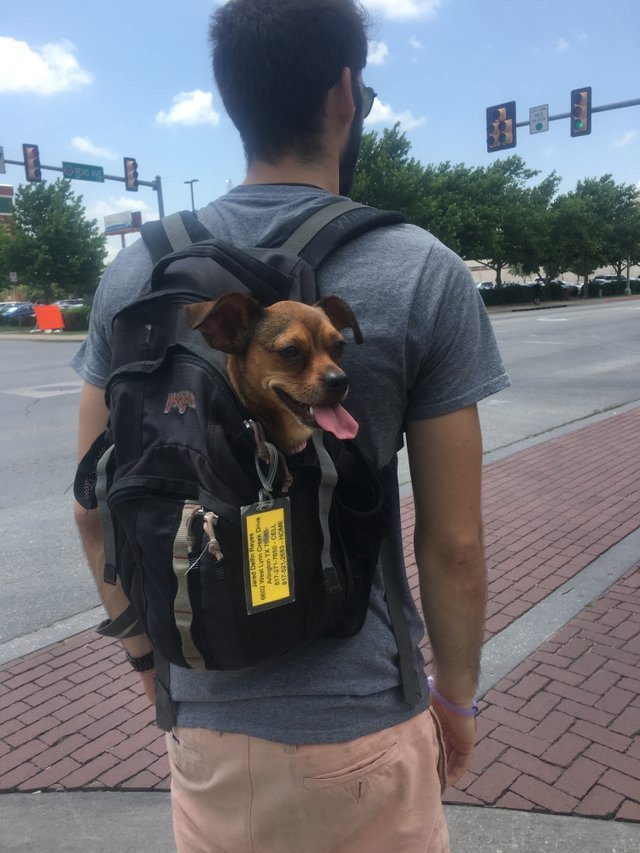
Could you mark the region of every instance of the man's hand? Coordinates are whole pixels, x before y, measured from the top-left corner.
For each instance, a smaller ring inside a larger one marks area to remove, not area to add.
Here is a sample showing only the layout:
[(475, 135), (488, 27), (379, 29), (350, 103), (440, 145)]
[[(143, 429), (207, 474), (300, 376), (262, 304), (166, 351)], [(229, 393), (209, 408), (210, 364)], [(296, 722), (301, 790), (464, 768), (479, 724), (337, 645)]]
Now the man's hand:
[(451, 712), (439, 703), (432, 695), (431, 706), (440, 723), (446, 751), (447, 783), (451, 787), (460, 780), (469, 767), (473, 755), (476, 736), (476, 723), (474, 717), (467, 717)]

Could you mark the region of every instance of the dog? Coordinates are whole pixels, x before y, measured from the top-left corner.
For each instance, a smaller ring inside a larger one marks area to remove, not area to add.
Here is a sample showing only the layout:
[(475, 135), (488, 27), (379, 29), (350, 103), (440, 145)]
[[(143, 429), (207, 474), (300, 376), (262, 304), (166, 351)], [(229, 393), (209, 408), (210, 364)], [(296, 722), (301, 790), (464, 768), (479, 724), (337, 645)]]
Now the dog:
[(303, 451), (314, 429), (320, 428), (331, 432), (339, 438), (354, 438), (358, 431), (358, 424), (341, 405), (348, 392), (348, 378), (340, 364), (346, 341), (340, 331), (351, 328), (356, 345), (362, 343), (363, 337), (351, 307), (337, 296), (327, 296), (312, 306), (293, 301), (280, 301), (266, 307), (248, 295), (232, 292), (215, 300), (186, 306), (188, 320), (193, 329), (197, 329), (212, 348), (228, 353), (227, 372), (231, 383), (243, 404), (261, 423), (271, 441), (287, 456)]

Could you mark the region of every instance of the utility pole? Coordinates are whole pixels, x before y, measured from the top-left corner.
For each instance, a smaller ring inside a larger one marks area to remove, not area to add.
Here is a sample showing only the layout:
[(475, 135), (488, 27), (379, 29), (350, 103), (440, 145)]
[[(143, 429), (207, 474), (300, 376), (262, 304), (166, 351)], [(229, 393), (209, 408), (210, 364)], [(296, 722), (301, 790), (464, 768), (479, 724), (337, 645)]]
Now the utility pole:
[(193, 183), (198, 182), (198, 178), (184, 181), (185, 184), (189, 184), (190, 186), (191, 200), (191, 204), (192, 212), (195, 212), (194, 196)]

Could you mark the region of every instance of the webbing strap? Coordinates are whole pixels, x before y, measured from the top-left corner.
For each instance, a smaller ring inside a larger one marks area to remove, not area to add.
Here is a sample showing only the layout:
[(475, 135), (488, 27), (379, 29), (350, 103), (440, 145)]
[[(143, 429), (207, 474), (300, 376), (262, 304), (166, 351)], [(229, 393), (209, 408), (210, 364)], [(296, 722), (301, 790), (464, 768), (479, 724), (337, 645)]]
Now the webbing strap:
[(320, 481), (318, 493), (319, 517), (323, 540), (321, 555), (321, 564), (325, 589), (328, 594), (341, 589), (341, 584), (331, 558), (331, 537), (329, 525), (329, 513), (333, 497), (333, 492), (338, 480), (338, 475), (333, 460), (324, 446), (321, 430), (317, 429), (312, 431), (312, 440), (318, 460), (320, 471)]
[(133, 604), (129, 604), (127, 608), (115, 619), (106, 619), (99, 624), (96, 628), (96, 632), (102, 636), (118, 639), (123, 639), (141, 635), (145, 632), (139, 621), (137, 612)]
[(104, 541), (104, 581), (114, 586), (117, 580), (115, 536), (112, 516), (107, 503), (108, 477), (107, 467), (115, 446), (112, 444), (99, 459), (96, 468), (96, 480), (95, 493), (102, 526)]
[(154, 656), (156, 668), (156, 725), (165, 732), (169, 732), (176, 725), (177, 719), (176, 706), (171, 698), (170, 691), (170, 666), (169, 662), (155, 651)]
[(416, 669), (414, 644), (411, 638), (405, 616), (394, 570), (393, 556), (389, 537), (385, 537), (381, 545), (380, 555), (386, 600), (393, 631), (398, 649), (400, 670), (404, 699), (409, 705), (417, 705), (421, 695), (418, 673)]
[(180, 213), (175, 213), (167, 216), (162, 219), (162, 224), (168, 239), (174, 252), (183, 250), (192, 244), (192, 240), (186, 228)]
[(361, 207), (361, 205), (348, 199), (334, 203), (328, 204), (310, 216), (293, 232), (280, 248), (293, 254), (299, 254), (310, 241), (328, 224), (346, 212)]
[(190, 566), (190, 558), (192, 534), (191, 530), (194, 518), (201, 508), (198, 504), (186, 501), (183, 508), (182, 517), (174, 542), (173, 555), (173, 569), (177, 582), (177, 589), (174, 601), (174, 614), (176, 625), (180, 634), (183, 654), (186, 660), (193, 669), (202, 671), (206, 669), (205, 661), (195, 645), (191, 631), (193, 622), (193, 611), (189, 594), (188, 583), (188, 574)]

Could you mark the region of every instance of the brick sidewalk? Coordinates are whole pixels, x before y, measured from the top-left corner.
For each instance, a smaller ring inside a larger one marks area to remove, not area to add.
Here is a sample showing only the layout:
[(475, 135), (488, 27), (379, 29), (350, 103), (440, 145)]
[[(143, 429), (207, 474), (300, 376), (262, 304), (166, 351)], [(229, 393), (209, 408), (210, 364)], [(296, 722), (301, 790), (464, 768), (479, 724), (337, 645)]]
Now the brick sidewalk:
[[(456, 790), (448, 790), (446, 801), (640, 821), (640, 744), (633, 739), (640, 729), (640, 565), (634, 568), (524, 661), (483, 697), (478, 747), (471, 771)], [(489, 591), (488, 640), (640, 525), (640, 455), (637, 450), (640, 407), (485, 466), (484, 493)], [(169, 787), (163, 737), (152, 724), (153, 714), (118, 645), (88, 631), (0, 667), (0, 791), (69, 790), (81, 789), (164, 790)], [(408, 572), (415, 592), (418, 587), (409, 534), (414, 516), (411, 501), (403, 502)]]

